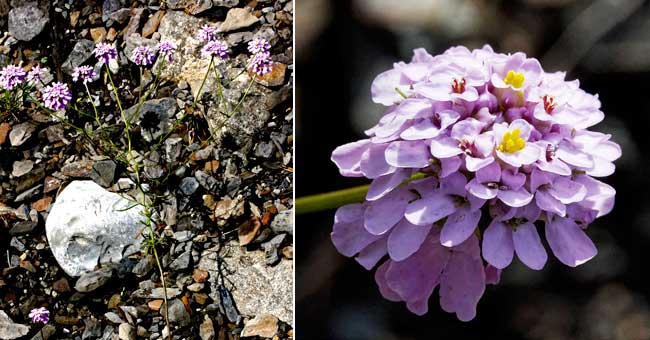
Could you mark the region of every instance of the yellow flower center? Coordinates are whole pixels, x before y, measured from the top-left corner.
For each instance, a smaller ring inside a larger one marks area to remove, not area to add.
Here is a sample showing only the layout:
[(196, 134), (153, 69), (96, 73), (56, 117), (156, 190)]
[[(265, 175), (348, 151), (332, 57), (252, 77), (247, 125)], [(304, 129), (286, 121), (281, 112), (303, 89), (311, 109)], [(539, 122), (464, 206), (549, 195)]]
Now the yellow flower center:
[(513, 70), (509, 70), (504, 80), (505, 83), (514, 87), (515, 88), (520, 88), (523, 86), (524, 80), (524, 74), (521, 72), (514, 72)]
[(514, 153), (521, 150), (525, 147), (525, 143), (524, 139), (520, 137), (520, 129), (515, 129), (505, 133), (501, 142), (497, 147), (497, 150), (502, 152), (509, 153)]

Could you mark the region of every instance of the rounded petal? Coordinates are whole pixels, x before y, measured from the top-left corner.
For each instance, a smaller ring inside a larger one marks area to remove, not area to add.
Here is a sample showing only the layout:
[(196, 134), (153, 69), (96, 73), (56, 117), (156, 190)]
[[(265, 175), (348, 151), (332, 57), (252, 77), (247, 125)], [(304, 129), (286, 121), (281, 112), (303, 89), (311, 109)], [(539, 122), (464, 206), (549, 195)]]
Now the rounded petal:
[(559, 260), (566, 265), (571, 267), (575, 267), (588, 261), (594, 257), (597, 253), (597, 249), (591, 240), (581, 228), (571, 219), (567, 218), (558, 217), (546, 224), (545, 230), (546, 238), (552, 251)]
[(593, 156), (594, 166), (586, 171), (588, 175), (596, 177), (605, 177), (610, 175), (615, 172), (615, 166), (612, 162), (600, 157)]
[(558, 215), (564, 217), (566, 213), (566, 206), (561, 202), (552, 196), (545, 190), (538, 190), (535, 194), (536, 205), (541, 209)]
[(571, 168), (565, 163), (558, 159), (553, 159), (549, 162), (545, 161), (539, 161), (536, 166), (541, 170), (560, 175), (564, 176), (568, 176), (572, 173)]
[(484, 200), (488, 200), (496, 197), (499, 191), (497, 188), (493, 188), (481, 183), (474, 177), (466, 186), (467, 191), (476, 197)]
[(587, 191), (585, 187), (581, 184), (573, 181), (568, 178), (564, 177), (557, 177), (553, 182), (553, 183), (548, 189), (548, 193), (558, 200), (564, 204), (567, 204), (581, 201), (585, 198)]
[(358, 263), (362, 265), (365, 269), (370, 270), (387, 254), (387, 244), (386, 239), (388, 237), (384, 236), (369, 245), (360, 252), (355, 259)]
[(538, 233), (535, 227), (532, 223), (528, 222), (518, 226), (513, 232), (512, 235), (515, 251), (519, 259), (526, 265), (532, 269), (539, 270), (543, 268), (547, 260), (547, 255)]
[(558, 146), (557, 150), (555, 151), (556, 157), (569, 164), (578, 167), (585, 168), (589, 168), (593, 167), (593, 161), (591, 156), (579, 150), (573, 146), (565, 142), (561, 142)]
[(522, 207), (526, 205), (532, 201), (533, 195), (526, 190), (526, 189), (522, 187), (517, 190), (498, 190), (497, 196), (502, 202), (509, 206), (514, 207)]
[(359, 177), (363, 176), (360, 169), (360, 162), (363, 155), (370, 145), (370, 140), (365, 139), (358, 141), (342, 145), (336, 148), (332, 153), (331, 159), (337, 166), (341, 175), (349, 177)]
[(519, 129), (520, 133), (520, 137), (525, 141), (528, 141), (532, 130), (534, 129), (532, 125), (525, 120), (521, 119), (517, 119), (511, 122), (508, 130), (511, 131), (515, 129)]
[(414, 91), (418, 94), (426, 98), (437, 101), (447, 101), (451, 100), (451, 86), (448, 84), (419, 84), (415, 86)]
[(337, 250), (345, 256), (349, 257), (353, 256), (378, 239), (380, 237), (367, 232), (363, 225), (363, 211), (366, 207), (358, 203), (341, 207), (337, 211), (335, 217), (335, 221), (331, 235), (332, 242)]
[(481, 215), (481, 210), (471, 211), (469, 206), (464, 206), (447, 218), (440, 235), (440, 241), (443, 246), (450, 247), (456, 246), (462, 243), (471, 236), (478, 225)]
[(503, 223), (495, 220), (493, 220), (484, 233), (482, 247), (483, 258), (490, 264), (496, 268), (501, 269), (506, 268), (512, 261), (514, 249), (512, 234), (512, 230)]
[(388, 238), (387, 244), (389, 256), (395, 261), (401, 261), (409, 257), (417, 251), (425, 240), (431, 229), (432, 225), (424, 226), (419, 226), (412, 224), (406, 220), (402, 220), (392, 230)]
[(456, 156), (457, 157), (444, 158), (440, 158), (439, 160), (441, 164), (441, 168), (440, 177), (444, 178), (454, 173), (455, 173), (459, 170), (462, 163), (462, 159), (460, 157)]
[(395, 172), (396, 168), (391, 166), (386, 162), (384, 154), (388, 144), (371, 144), (369, 148), (364, 153), (360, 161), (360, 171), (365, 177), (373, 179)]
[(375, 273), (375, 280), (378, 286), (380, 292), (382, 296), (386, 299), (390, 301), (396, 302), (400, 301), (400, 296), (389, 287), (386, 281), (386, 273), (392, 261), (387, 261), (380, 265)]
[(494, 162), (494, 157), (490, 156), (486, 158), (477, 158), (469, 156), (465, 156), (465, 164), (468, 171), (475, 172), (489, 165), (493, 162)]
[(435, 139), (431, 140), (431, 144), (430, 149), (433, 156), (439, 159), (444, 158), (449, 158), (463, 153), (463, 151), (459, 148), (457, 140), (453, 138), (449, 137), (442, 137)]
[(404, 99), (395, 89), (398, 87), (401, 88), (400, 81), (402, 76), (400, 71), (396, 69), (392, 69), (379, 74), (374, 80), (371, 86), (372, 100), (376, 103), (382, 104), (386, 106), (394, 105)]
[(409, 222), (419, 226), (429, 225), (453, 213), (456, 209), (454, 199), (448, 195), (439, 190), (423, 193), (422, 198), (421, 198), (410, 203), (407, 207), (404, 215)]
[(430, 119), (423, 119), (423, 120), (404, 130), (400, 135), (401, 138), (405, 140), (417, 140), (428, 139), (436, 137), (440, 134), (441, 130), (436, 126), (433, 123)]
[(368, 191), (366, 195), (366, 200), (371, 201), (377, 200), (385, 195), (398, 186), (403, 182), (409, 178), (412, 172), (410, 169), (403, 169), (401, 168), (396, 170), (394, 173), (382, 176), (373, 180), (370, 185)]
[(396, 107), (394, 112), (398, 116), (403, 119), (407, 119), (430, 118), (433, 114), (433, 106), (431, 101), (426, 99), (414, 98), (410, 98), (404, 100)]
[(429, 165), (430, 153), (427, 144), (421, 141), (397, 141), (391, 143), (385, 152), (385, 157), (388, 164), (400, 168), (422, 168)]
[(375, 235), (381, 235), (385, 233), (398, 223), (402, 218), (409, 200), (413, 197), (413, 194), (404, 188), (401, 188), (390, 193), (379, 199), (368, 204), (368, 206), (364, 212), (364, 225), (367, 231)]
[(519, 167), (523, 165), (533, 164), (538, 160), (542, 152), (540, 148), (536, 145), (531, 143), (527, 143), (523, 149), (513, 153), (506, 153), (501, 151), (497, 151), (496, 153), (500, 159), (514, 167)]

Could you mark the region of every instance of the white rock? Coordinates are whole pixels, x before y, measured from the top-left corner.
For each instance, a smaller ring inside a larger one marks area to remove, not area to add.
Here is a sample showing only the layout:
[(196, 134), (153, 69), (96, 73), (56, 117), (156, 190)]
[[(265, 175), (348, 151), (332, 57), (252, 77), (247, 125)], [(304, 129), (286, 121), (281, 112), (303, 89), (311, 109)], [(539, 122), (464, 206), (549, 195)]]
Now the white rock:
[[(141, 206), (134, 206), (132, 202), (115, 193), (109, 192), (92, 181), (74, 181), (67, 186), (57, 198), (52, 207), (46, 222), (46, 235), (52, 251), (59, 264), (66, 273), (71, 276), (77, 276), (93, 270), (99, 261), (116, 263), (131, 252), (138, 250), (142, 237), (136, 237), (142, 226), (139, 221), (143, 219)], [(131, 245), (126, 253), (124, 249)]]
[(8, 315), (4, 311), (0, 310), (0, 339), (16, 339), (21, 337), (25, 335), (29, 332), (29, 327), (25, 325), (14, 323)]

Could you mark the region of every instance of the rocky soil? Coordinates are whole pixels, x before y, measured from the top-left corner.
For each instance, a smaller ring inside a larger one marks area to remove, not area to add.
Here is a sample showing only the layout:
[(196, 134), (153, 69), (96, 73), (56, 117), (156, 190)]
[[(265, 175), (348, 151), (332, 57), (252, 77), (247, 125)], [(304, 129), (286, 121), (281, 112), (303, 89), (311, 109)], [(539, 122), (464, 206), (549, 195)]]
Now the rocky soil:
[[(142, 180), (148, 192), (144, 195), (134, 187), (134, 171), (107, 152), (106, 140), (93, 143), (65, 123), (57, 122), (29, 101), (17, 108), (0, 110), (0, 339), (167, 339), (165, 310), (169, 311), (173, 339), (293, 338), (293, 240), (293, 129), (292, 87), (293, 83), (293, 1), (287, 0), (114, 0), (56, 1), (0, 0), (0, 66), (21, 64), (27, 70), (36, 65), (50, 68), (53, 79), (70, 84), (74, 93), (73, 106), (91, 112), (82, 84), (72, 83), (72, 68), (82, 65), (100, 66), (91, 54), (96, 42), (116, 43), (120, 63), (111, 66), (125, 111), (134, 115), (139, 93), (139, 69), (127, 60), (135, 47), (170, 39), (179, 47), (172, 63), (164, 67), (161, 83), (134, 119), (133, 133), (136, 158), (143, 163)], [(209, 61), (200, 57), (201, 42), (194, 36), (205, 23), (218, 28), (219, 36), (230, 44), (231, 58), (216, 65), (223, 79), (225, 100), (233, 107), (242, 96), (252, 76), (246, 71), (246, 43), (257, 36), (271, 41), (274, 71), (256, 81), (237, 114), (230, 116), (218, 109), (215, 78), (209, 77), (201, 93), (197, 93)], [(68, 111), (69, 120), (89, 131), (104, 131), (103, 138), (121, 143), (125, 140), (115, 97), (106, 85), (104, 74), (89, 87), (101, 115), (101, 127), (93, 120)], [(154, 222), (163, 242), (157, 246), (167, 288), (168, 306), (164, 305), (165, 290), (153, 255), (145, 253), (140, 210), (127, 202), (150, 200), (155, 204)], [(44, 306), (52, 312), (48, 325), (30, 323), (29, 311)], [(150, 84), (154, 74), (146, 69), (143, 80)], [(191, 105), (197, 95), (201, 97), (196, 107)]]

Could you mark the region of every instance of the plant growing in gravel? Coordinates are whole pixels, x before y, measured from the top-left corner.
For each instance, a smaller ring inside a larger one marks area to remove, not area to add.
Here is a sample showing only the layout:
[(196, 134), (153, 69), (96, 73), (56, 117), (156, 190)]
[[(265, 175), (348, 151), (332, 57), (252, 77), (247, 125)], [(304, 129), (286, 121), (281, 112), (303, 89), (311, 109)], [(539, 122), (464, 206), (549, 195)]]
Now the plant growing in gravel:
[[(39, 307), (41, 308), (36, 308), (31, 310), (28, 316), (31, 318), (33, 323), (43, 323), (44, 325), (48, 323), (49, 321), (49, 316), (50, 312), (44, 307)], [(44, 339), (46, 338), (43, 335), (42, 328), (40, 330), (41, 338)]]
[(571, 267), (579, 266), (596, 256), (598, 251), (586, 232), (589, 223), (613, 210), (615, 189), (595, 178), (610, 176), (616, 170), (613, 162), (621, 156), (621, 149), (608, 135), (588, 129), (604, 119), (598, 98), (580, 89), (578, 81), (566, 81), (564, 72), (546, 73), (537, 60), (521, 53), (499, 54), (487, 46), (471, 51), (463, 47), (454, 47), (435, 57), (419, 48), (410, 63), (396, 63), (394, 68), (378, 75), (372, 85), (372, 100), (389, 108), (378, 124), (366, 131), (368, 138), (337, 147), (331, 158), (343, 176), (368, 178), (373, 181), (368, 187), (301, 199), (296, 204), (298, 211), (314, 211), (337, 206), (331, 238), (339, 252), (355, 259), (368, 270), (376, 266), (375, 279), (381, 293), (387, 300), (404, 302), (411, 312), (420, 315), (427, 313), (429, 298), (439, 286), (440, 307), (464, 322), (475, 318), (477, 305), (488, 284), (498, 284), (501, 271), (509, 266), (515, 255), (532, 270), (541, 270), (549, 258), (537, 229), (542, 230), (551, 251), (560, 262)]

